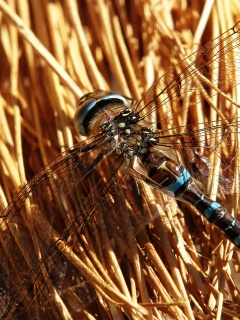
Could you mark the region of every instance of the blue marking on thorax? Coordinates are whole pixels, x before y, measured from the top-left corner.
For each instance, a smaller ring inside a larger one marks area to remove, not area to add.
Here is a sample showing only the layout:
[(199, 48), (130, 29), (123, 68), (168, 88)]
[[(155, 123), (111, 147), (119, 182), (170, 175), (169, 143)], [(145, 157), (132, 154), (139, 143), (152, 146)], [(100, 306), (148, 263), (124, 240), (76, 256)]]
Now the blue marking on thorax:
[(176, 192), (179, 188), (183, 186), (186, 181), (191, 177), (189, 173), (185, 168), (182, 173), (177, 179), (177, 180), (169, 185), (166, 189), (172, 192)]
[(216, 202), (214, 202), (204, 211), (204, 215), (207, 219), (211, 217), (210, 216), (214, 213), (214, 211), (218, 208), (222, 206), (218, 203)]

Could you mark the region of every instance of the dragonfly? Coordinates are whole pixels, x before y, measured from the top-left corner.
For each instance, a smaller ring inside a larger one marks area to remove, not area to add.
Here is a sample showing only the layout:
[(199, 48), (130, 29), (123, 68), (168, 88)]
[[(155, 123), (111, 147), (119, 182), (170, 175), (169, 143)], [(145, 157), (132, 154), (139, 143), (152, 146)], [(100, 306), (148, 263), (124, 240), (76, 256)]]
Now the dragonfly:
[[(209, 198), (209, 183), (214, 175), (218, 182), (217, 195), (221, 198), (237, 190), (234, 173), (239, 171), (238, 150), (239, 120), (237, 116), (237, 102), (230, 98), (229, 93), (238, 88), (240, 79), (232, 77), (234, 70), (240, 71), (239, 51), (235, 57), (234, 53), (239, 47), (239, 33), (240, 21), (230, 29), (178, 64), (183, 67), (179, 73), (175, 67), (154, 83), (139, 102), (117, 93), (112, 93), (100, 90), (86, 94), (80, 98), (74, 119), (75, 128), (86, 140), (65, 151), (36, 174), (14, 198), (0, 216), (1, 229), (0, 250), (1, 289), (0, 308), (2, 319), (27, 317), (45, 317), (51, 313), (56, 317), (63, 314), (64, 297), (70, 295), (73, 305), (89, 305), (97, 293), (88, 285), (84, 295), (81, 287), (76, 280), (80, 277), (87, 278), (87, 272), (81, 264), (81, 260), (88, 260), (81, 248), (88, 246), (84, 233), (89, 226), (87, 233), (94, 235), (94, 229), (101, 212), (115, 207), (116, 212), (121, 216), (121, 210), (129, 211), (121, 197), (131, 189), (141, 199), (141, 183), (193, 207), (207, 220), (216, 226), (235, 247), (240, 248), (240, 222), (217, 201)], [(211, 106), (216, 114), (216, 120), (199, 123), (190, 122), (180, 126), (173, 126), (189, 110), (196, 109), (203, 100), (209, 115)], [(221, 100), (223, 105), (231, 106), (233, 113), (225, 114), (214, 108), (214, 98)], [(217, 80), (209, 79), (216, 61), (222, 68), (213, 74), (219, 73)], [(119, 231), (114, 225), (119, 216), (115, 216), (110, 224), (116, 237)], [(72, 285), (71, 293), (62, 285), (66, 277)], [(60, 305), (53, 307), (52, 300), (56, 295)], [(127, 251), (127, 242), (118, 251)], [(84, 275), (79, 277), (79, 267)], [(219, 167), (216, 174), (214, 166)], [(12, 247), (11, 253), (6, 249)], [(96, 287), (103, 284), (97, 283)]]

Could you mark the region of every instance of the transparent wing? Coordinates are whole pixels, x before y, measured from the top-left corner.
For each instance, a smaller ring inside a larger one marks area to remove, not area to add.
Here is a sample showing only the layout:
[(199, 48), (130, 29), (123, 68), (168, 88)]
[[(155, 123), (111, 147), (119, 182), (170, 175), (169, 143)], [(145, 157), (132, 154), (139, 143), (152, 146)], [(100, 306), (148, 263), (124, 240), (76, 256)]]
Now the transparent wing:
[[(239, 76), (240, 64), (240, 58), (239, 45), (240, 35), (239, 33), (240, 21), (236, 25), (189, 56), (174, 67), (156, 81), (135, 107), (135, 111), (140, 112), (143, 119), (150, 120), (152, 116), (160, 125), (164, 130), (167, 126), (171, 127), (174, 122), (176, 127), (182, 124), (178, 121), (186, 119), (189, 108), (198, 109), (198, 105), (208, 103), (207, 109), (212, 106), (219, 116), (227, 119), (229, 115), (223, 113), (223, 109), (216, 110), (220, 99), (222, 109), (227, 105), (237, 105), (237, 99), (231, 99), (227, 94), (237, 97), (236, 93), (237, 87), (240, 82)], [(182, 123), (184, 126), (188, 123)]]
[[(65, 152), (44, 168), (28, 183), (3, 212), (1, 216), (0, 248), (1, 286), (0, 310), (3, 318), (21, 318), (28, 314), (34, 317), (38, 312), (40, 319), (48, 315), (63, 316), (63, 305), (71, 301), (73, 308), (81, 306), (86, 307), (94, 302), (95, 291), (84, 281), (78, 266), (74, 265), (70, 258), (72, 252), (80, 259), (84, 259), (81, 255), (82, 247), (86, 246), (87, 237), (94, 236), (96, 226), (94, 222), (103, 206), (108, 206), (115, 191), (120, 184), (118, 180), (122, 179), (118, 172), (124, 172), (122, 161), (116, 161), (107, 169), (108, 175), (104, 169), (104, 157), (110, 154), (115, 147), (115, 140), (102, 137), (84, 147), (76, 145), (74, 149)], [(56, 296), (60, 303), (56, 305)], [(9, 252), (8, 247), (14, 248)], [(102, 176), (104, 171), (104, 181)]]
[(224, 121), (201, 123), (194, 125), (188, 125), (183, 128), (179, 127), (168, 130), (163, 130), (157, 133), (159, 137), (159, 145), (163, 152), (171, 158), (173, 153), (178, 161), (184, 165), (198, 184), (204, 194), (210, 194), (212, 185), (217, 181), (218, 186), (213, 193), (229, 194), (240, 192), (235, 187), (235, 178), (237, 169), (239, 166), (238, 152), (239, 148), (238, 139), (238, 132), (239, 120), (237, 119), (228, 124)]
[[(158, 135), (160, 139), (159, 144), (173, 149), (177, 152), (177, 156), (200, 184), (203, 192), (210, 194), (239, 192), (233, 185), (233, 177), (239, 167), (238, 150), (238, 138), (239, 126), (238, 101), (240, 81), (240, 36), (239, 31), (240, 21), (235, 26), (182, 61), (154, 83), (141, 100), (135, 107), (135, 111), (140, 113), (142, 124), (160, 129)], [(210, 190), (213, 183), (220, 187)]]

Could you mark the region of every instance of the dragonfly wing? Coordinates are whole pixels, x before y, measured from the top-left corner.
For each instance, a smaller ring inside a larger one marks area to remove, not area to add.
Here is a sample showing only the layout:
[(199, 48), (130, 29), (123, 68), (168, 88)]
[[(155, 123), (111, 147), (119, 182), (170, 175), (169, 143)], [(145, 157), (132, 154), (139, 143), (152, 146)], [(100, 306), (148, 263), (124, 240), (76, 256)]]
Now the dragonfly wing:
[[(1, 233), (0, 246), (2, 290), (3, 294), (0, 300), (0, 308), (2, 316), (10, 318), (15, 314), (23, 315), (31, 312), (35, 314), (37, 308), (39, 313), (45, 315), (53, 309), (56, 314), (60, 312), (54, 303), (56, 296), (66, 288), (65, 294), (71, 296), (86, 297), (85, 301), (78, 301), (78, 305), (88, 304), (94, 300), (95, 293), (89, 285), (76, 287), (77, 282), (81, 277), (79, 271), (69, 260), (63, 248), (64, 243), (71, 247), (80, 258), (81, 246), (84, 241), (83, 232), (88, 224), (87, 232), (94, 233), (94, 217), (113, 197), (120, 185), (117, 173), (121, 167), (120, 171), (124, 171), (121, 162), (116, 162), (108, 169), (108, 178), (105, 172), (106, 164), (104, 159), (115, 149), (115, 139), (103, 138), (90, 148), (78, 146), (62, 154), (36, 175), (13, 200), (2, 214), (1, 221)], [(67, 288), (75, 286), (71, 294)], [(13, 248), (10, 254), (6, 248)], [(103, 148), (107, 143), (108, 147)]]
[(212, 122), (188, 125), (183, 128), (173, 128), (169, 130), (163, 130), (159, 132), (159, 150), (168, 157), (174, 160), (174, 153), (178, 160), (189, 172), (199, 186), (203, 193), (208, 194), (210, 189), (210, 186), (215, 183), (218, 187), (213, 194), (215, 193), (227, 194), (236, 193), (236, 190), (230, 189), (234, 184), (234, 176), (237, 166), (238, 142), (238, 121), (228, 122), (219, 120)]

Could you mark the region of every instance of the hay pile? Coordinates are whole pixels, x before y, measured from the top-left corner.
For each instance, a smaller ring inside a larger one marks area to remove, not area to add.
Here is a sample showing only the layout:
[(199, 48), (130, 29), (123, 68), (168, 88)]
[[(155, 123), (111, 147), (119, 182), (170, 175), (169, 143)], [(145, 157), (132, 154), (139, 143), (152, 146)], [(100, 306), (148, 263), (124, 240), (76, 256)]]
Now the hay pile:
[[(0, 1), (0, 66), (0, 212), (42, 167), (49, 165), (38, 174), (2, 214), (0, 238), (0, 312), (3, 319), (232, 319), (239, 319), (239, 252), (213, 227), (191, 208), (174, 200), (140, 181), (127, 179), (120, 190), (111, 185), (106, 191), (106, 183), (111, 175), (111, 164), (106, 159), (85, 179), (80, 180), (80, 172), (97, 156), (97, 152), (83, 159), (78, 155), (70, 157), (64, 166), (59, 164), (72, 152), (61, 153), (83, 140), (74, 130), (72, 121), (78, 98), (85, 93), (99, 89), (118, 92), (138, 101), (154, 82), (180, 61), (234, 25), (240, 15), (239, 8), (236, 1), (187, 5), (182, 2), (98, 0), (94, 1)], [(234, 51), (224, 52), (225, 60), (221, 60), (221, 79), (217, 78), (220, 58), (201, 71), (214, 85), (205, 84), (207, 96), (214, 98), (206, 103), (199, 87), (190, 98), (192, 88), (186, 88), (173, 110), (178, 109), (175, 117), (163, 117), (169, 109), (167, 104), (147, 119), (162, 129), (183, 128), (191, 123), (212, 122), (223, 116), (226, 122), (238, 116), (238, 109), (231, 100), (237, 101), (237, 86), (240, 76), (238, 39)], [(228, 149), (214, 152), (234, 161), (230, 165), (230, 183), (239, 173), (236, 135), (228, 137), (234, 141)], [(157, 92), (179, 72), (187, 76), (190, 69), (185, 70), (191, 63), (192, 57), (180, 64), (154, 87)], [(239, 211), (235, 184), (235, 195), (219, 194), (218, 199), (231, 213)], [(212, 198), (216, 197), (218, 181), (213, 181), (210, 175), (206, 189)], [(230, 102), (223, 97), (215, 99), (216, 85), (230, 97)], [(217, 163), (216, 159), (201, 149), (199, 154), (212, 163)], [(220, 52), (223, 43), (215, 49)], [(212, 171), (218, 176), (213, 165)], [(178, 110), (181, 104), (185, 107)]]

